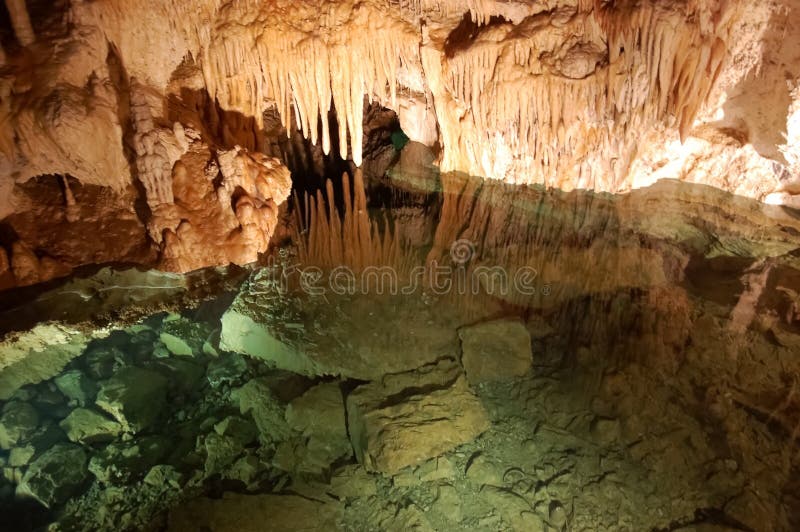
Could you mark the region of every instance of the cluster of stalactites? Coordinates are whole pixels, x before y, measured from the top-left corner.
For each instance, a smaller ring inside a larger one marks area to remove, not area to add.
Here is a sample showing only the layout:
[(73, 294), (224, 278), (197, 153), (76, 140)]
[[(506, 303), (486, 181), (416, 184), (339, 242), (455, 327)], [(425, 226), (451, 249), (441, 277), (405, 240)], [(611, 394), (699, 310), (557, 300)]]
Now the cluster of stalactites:
[(415, 18), (426, 16), (437, 18), (446, 18), (456, 16), (460, 16), (466, 12), (470, 14), (471, 19), (478, 25), (488, 23), (491, 17), (497, 9), (497, 2), (493, 0), (398, 0), (402, 16), (408, 14)]
[[(327, 21), (323, 16), (320, 27), (310, 33), (283, 26), (258, 27), (258, 31), (247, 39), (236, 36), (215, 41), (208, 51), (204, 71), (207, 86), (223, 107), (237, 110), (260, 119), (267, 102), (274, 102), (288, 132), (292, 115), (305, 136), (316, 144), (321, 136), (323, 151), (328, 154), (332, 145), (328, 114), (332, 107), (337, 112), (339, 146), (341, 158), (348, 158), (348, 140), (354, 163), (360, 166), (363, 135), (362, 116), (365, 95), (371, 102), (374, 97), (397, 109), (397, 73), (402, 64), (413, 60), (418, 44), (418, 35), (403, 23), (395, 22), (376, 11), (369, 14), (352, 14), (370, 22), (363, 26), (347, 21)], [(359, 26), (359, 32), (350, 31)]]
[[(466, 170), (473, 174), (516, 180), (521, 176), (551, 185), (611, 189), (624, 187), (625, 172), (635, 147), (635, 135), (658, 121), (673, 120), (685, 136), (719, 72), (724, 58), (728, 16), (711, 17), (716, 23), (709, 28), (691, 21), (688, 13), (648, 2), (623, 11), (609, 11), (597, 4), (588, 13), (577, 10), (566, 24), (546, 24), (499, 39), (481, 41), (445, 60), (442, 79), (428, 78), (437, 98), (437, 114), (445, 148), (442, 170)], [(436, 58), (429, 56), (425, 74), (431, 74)], [(566, 51), (562, 45), (575, 35)], [(471, 120), (460, 118), (465, 113)]]

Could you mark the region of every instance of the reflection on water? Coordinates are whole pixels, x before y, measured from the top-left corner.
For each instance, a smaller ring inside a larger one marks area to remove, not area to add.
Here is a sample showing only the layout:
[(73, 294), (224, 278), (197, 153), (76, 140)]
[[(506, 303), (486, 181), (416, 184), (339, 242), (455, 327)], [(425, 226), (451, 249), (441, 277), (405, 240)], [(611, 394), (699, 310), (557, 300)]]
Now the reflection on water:
[(43, 328), (2, 346), (0, 436), (3, 510), (14, 530), (32, 529), (54, 520), (62, 530), (166, 529), (171, 530), (792, 530), (800, 527), (797, 438), (800, 434), (800, 217), (705, 187), (666, 182), (623, 196), (515, 187), (456, 175), (394, 172), (392, 182), (347, 177), (295, 202), (293, 236), (239, 285), (179, 314), (160, 312), (99, 338)]

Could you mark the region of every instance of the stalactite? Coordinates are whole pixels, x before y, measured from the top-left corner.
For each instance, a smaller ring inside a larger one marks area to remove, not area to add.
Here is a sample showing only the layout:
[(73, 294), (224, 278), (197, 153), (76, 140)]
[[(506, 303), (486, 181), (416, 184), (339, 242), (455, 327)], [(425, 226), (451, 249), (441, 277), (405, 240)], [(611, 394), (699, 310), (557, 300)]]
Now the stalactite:
[[(626, 4), (621, 8), (599, 2), (582, 1), (573, 17), (559, 27), (531, 22), (533, 30), (517, 29), (503, 38), (481, 39), (450, 57), (423, 50), (426, 78), (433, 92), (445, 150), (441, 168), (446, 171), (456, 170), (513, 181), (520, 178), (568, 188), (576, 186), (607, 188), (624, 187), (626, 170), (635, 148), (635, 135), (660, 121), (672, 121), (684, 138), (720, 71), (726, 52), (725, 38), (731, 17), (720, 14), (705, 31), (682, 9), (665, 10), (653, 2)], [(580, 36), (581, 41), (554, 63), (547, 63), (547, 54), (563, 45), (564, 34)], [(608, 50), (605, 57), (593, 52), (594, 64), (586, 68), (586, 53), (581, 46), (591, 50)]]
[(16, 38), (24, 46), (29, 46), (35, 42), (35, 35), (30, 20), (25, 0), (4, 0), (9, 14)]

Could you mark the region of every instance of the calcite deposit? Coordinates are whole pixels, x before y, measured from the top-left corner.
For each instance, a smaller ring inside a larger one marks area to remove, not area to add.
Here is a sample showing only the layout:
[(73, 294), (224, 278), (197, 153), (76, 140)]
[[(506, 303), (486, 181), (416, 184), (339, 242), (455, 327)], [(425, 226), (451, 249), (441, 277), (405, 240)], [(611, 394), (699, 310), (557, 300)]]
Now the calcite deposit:
[[(797, 100), (800, 60), (790, 43), (800, 39), (796, 0), (648, 0), (643, 2), (584, 0), (537, 2), (482, 0), (369, 0), (364, 2), (204, 0), (135, 4), (114, 0), (62, 3), (45, 13), (20, 0), (8, 1), (9, 26), (3, 36), (0, 78), (0, 212), (0, 286), (31, 284), (66, 275), (80, 265), (131, 261), (183, 272), (211, 265), (252, 262), (267, 249), (291, 186), (288, 170), (322, 169), (373, 168), (378, 158), (372, 109), (380, 106), (395, 115), (405, 139), (435, 147), (438, 168), (515, 183), (622, 193), (666, 177), (707, 184), (773, 204), (798, 206)], [(285, 134), (307, 140), (287, 145)]]
[(68, 0), (52, 3), (6, 0), (0, 18), (0, 528), (11, 530), (197, 530), (636, 531), (800, 530), (800, 359), (800, 0)]

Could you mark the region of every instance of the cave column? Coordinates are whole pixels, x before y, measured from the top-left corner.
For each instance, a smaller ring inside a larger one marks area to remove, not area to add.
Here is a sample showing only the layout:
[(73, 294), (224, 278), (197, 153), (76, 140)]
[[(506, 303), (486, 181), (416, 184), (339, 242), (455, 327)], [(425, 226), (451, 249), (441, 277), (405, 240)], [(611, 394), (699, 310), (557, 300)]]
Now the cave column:
[(31, 44), (35, 41), (35, 37), (25, 2), (25, 0), (5, 0), (6, 7), (10, 16), (14, 32), (18, 40), (23, 46), (27, 46)]

